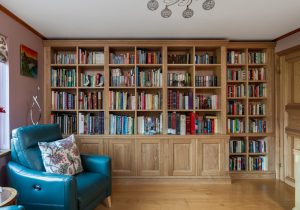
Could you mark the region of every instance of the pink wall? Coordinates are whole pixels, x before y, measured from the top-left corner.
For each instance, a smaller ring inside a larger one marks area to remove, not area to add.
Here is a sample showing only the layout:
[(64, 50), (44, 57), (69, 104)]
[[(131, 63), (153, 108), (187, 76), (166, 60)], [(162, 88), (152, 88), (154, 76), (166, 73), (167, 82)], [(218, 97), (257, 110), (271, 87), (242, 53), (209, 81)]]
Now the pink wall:
[[(37, 86), (39, 85), (41, 89), (39, 96), (39, 101), (42, 108), (43, 106), (43, 46), (42, 39), (21, 25), (13, 19), (1, 11), (0, 12), (0, 33), (4, 35), (8, 38), (9, 60), (9, 95), (10, 99), (9, 101), (10, 105), (9, 109), (10, 117), (10, 128), (11, 130), (20, 126), (31, 125), (30, 119), (29, 110), (31, 106), (33, 94), (36, 94)], [(38, 52), (38, 78), (36, 79), (20, 75), (20, 45), (23, 44), (28, 47)]]

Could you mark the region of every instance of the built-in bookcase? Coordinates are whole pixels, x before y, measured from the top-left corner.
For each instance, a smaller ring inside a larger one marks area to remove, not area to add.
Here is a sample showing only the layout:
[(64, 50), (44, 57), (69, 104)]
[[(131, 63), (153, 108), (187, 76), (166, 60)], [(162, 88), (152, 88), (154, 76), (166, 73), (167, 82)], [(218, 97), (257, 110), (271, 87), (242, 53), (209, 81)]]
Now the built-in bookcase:
[(63, 134), (76, 134), (81, 138), (115, 138), (119, 139), (138, 138), (165, 138), (195, 138), (222, 138), (230, 136), (230, 141), (226, 150), (230, 158), (224, 161), (233, 175), (264, 173), (273, 173), (274, 171), (273, 110), (272, 105), (274, 98), (272, 90), (273, 82), (273, 45), (269, 43), (244, 43), (224, 41), (109, 41), (53, 41), (45, 47), (45, 110), (46, 122), (58, 123)]
[(273, 143), (272, 132), (273, 132), (272, 123), (272, 103), (273, 97), (271, 92), (273, 69), (271, 69), (273, 64), (267, 48), (255, 48), (251, 46), (248, 48), (244, 46), (239, 46), (236, 48), (227, 48), (227, 133), (231, 136), (230, 143), (230, 155), (229, 164), (230, 171), (234, 173), (239, 172), (261, 172), (265, 173), (269, 171), (270, 147)]

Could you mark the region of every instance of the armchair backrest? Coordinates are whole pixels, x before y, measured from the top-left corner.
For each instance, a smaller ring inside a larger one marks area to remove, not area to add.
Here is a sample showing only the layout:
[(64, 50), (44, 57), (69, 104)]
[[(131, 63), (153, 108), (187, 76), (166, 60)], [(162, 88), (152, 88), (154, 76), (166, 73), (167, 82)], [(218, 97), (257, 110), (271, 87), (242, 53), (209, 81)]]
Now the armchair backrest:
[(13, 130), (12, 133), (11, 148), (12, 160), (28, 168), (41, 171), (45, 170), (42, 159), (40, 150), (38, 146), (38, 142), (50, 142), (62, 139), (62, 137), (59, 126), (56, 124), (48, 124), (44, 125), (35, 125), (23, 127), (18, 128)]

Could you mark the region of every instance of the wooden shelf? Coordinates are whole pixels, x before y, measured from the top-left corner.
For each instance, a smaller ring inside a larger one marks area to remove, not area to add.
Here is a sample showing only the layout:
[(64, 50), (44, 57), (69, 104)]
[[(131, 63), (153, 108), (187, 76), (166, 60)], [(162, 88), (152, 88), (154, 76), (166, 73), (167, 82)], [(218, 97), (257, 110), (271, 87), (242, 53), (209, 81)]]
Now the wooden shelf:
[(76, 87), (51, 87), (52, 90), (76, 90)]
[(100, 89), (100, 90), (105, 88), (103, 87), (78, 87), (78, 89), (82, 90), (89, 89), (93, 89), (91, 90), (96, 89)]
[(227, 83), (245, 83), (248, 81), (244, 80), (227, 80)]
[(195, 65), (191, 64), (167, 64), (168, 67), (180, 67), (178, 68), (183, 67), (192, 67)]
[(136, 66), (144, 68), (158, 68), (164, 66), (161, 64), (136, 64)]
[(205, 87), (197, 87), (196, 85), (195, 89), (197, 90), (206, 89), (204, 90), (209, 89), (213, 89), (211, 90), (216, 89), (220, 89), (223, 87), (219, 86)]
[(51, 64), (51, 67), (77, 67), (77, 64)]
[(242, 67), (247, 65), (245, 64), (227, 64), (227, 66), (232, 67)]
[(171, 89), (192, 89), (195, 88), (191, 86), (187, 87), (175, 87), (169, 86), (166, 88)]
[(150, 89), (148, 90), (155, 89), (153, 90), (157, 89), (161, 89), (164, 87), (137, 87), (137, 89)]
[(228, 155), (233, 156), (246, 156), (248, 154), (246, 153), (231, 153)]
[(220, 112), (223, 110), (219, 109), (195, 109), (196, 112)]
[(51, 112), (77, 112), (77, 110), (51, 110)]
[(203, 67), (207, 68), (214, 67), (221, 67), (221, 64), (195, 64), (195, 67)]
[(248, 80), (248, 83), (266, 83), (269, 81), (265, 80)]
[(181, 109), (168, 109), (168, 112), (192, 112), (195, 110), (191, 109), (187, 110)]
[(227, 118), (244, 118), (247, 116), (245, 115), (227, 115)]
[(127, 86), (123, 87), (113, 86), (109, 86), (110, 89), (135, 89), (135, 87), (125, 87)]
[(106, 110), (102, 109), (80, 109), (77, 111), (82, 112), (102, 112)]
[(227, 99), (232, 100), (236, 100), (234, 99), (239, 100), (245, 100), (248, 98), (244, 97), (227, 97)]
[(135, 67), (135, 64), (109, 64), (109, 67)]
[(156, 110), (151, 109), (153, 110), (135, 110), (138, 112), (161, 112), (164, 110), (160, 109)]
[(104, 64), (78, 64), (78, 67), (104, 67)]

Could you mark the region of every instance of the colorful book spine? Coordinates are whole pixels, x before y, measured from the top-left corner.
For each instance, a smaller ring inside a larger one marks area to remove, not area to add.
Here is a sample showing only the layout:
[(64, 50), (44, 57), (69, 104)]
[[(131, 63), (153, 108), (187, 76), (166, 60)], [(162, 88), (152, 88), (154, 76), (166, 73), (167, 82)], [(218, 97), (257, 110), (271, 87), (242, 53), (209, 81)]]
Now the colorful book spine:
[(245, 69), (241, 68), (228, 68), (227, 71), (227, 80), (232, 81), (245, 81), (246, 79), (246, 73)]
[(100, 74), (102, 73), (89, 74), (85, 73), (81, 73), (80, 76), (81, 86), (84, 87), (103, 87), (104, 85), (104, 75)]
[(85, 114), (83, 113), (79, 113), (78, 117), (80, 118), (78, 120), (79, 134), (90, 134), (88, 135), (104, 134), (104, 112), (101, 112), (97, 113), (89, 113)]
[(211, 95), (205, 94), (207, 95), (196, 95), (195, 98), (195, 109), (212, 109), (214, 110), (219, 109), (219, 96), (217, 95)]
[(246, 170), (246, 157), (242, 156), (231, 156), (229, 159), (229, 167), (230, 171), (241, 171)]
[(138, 93), (138, 109), (141, 110), (157, 110), (161, 109), (162, 103), (162, 96), (161, 92), (159, 92), (156, 94), (149, 93), (145, 93), (144, 91)]
[(144, 116), (139, 116), (137, 117), (138, 127), (138, 134), (143, 135), (149, 135), (160, 134), (163, 132), (162, 129), (162, 114), (160, 114), (160, 115), (156, 117)]
[(168, 73), (167, 76), (167, 83), (168, 87), (187, 87), (191, 86), (191, 77), (190, 73), (186, 72), (175, 72), (171, 73)]
[(134, 87), (135, 85), (135, 72), (133, 67), (130, 71), (124, 71), (124, 74), (123, 71), (121, 69), (117, 68), (109, 70), (111, 74), (110, 79), (110, 86), (115, 87)]
[(246, 95), (246, 89), (244, 84), (241, 84), (237, 85), (227, 85), (227, 96), (230, 97), (245, 97)]
[(75, 98), (76, 98), (75, 94), (61, 91), (53, 91), (51, 92), (52, 98), (52, 110), (71, 110), (75, 109)]
[(200, 52), (196, 53), (195, 58), (195, 64), (217, 64), (217, 57), (218, 56), (214, 55), (214, 52), (208, 51), (202, 51), (204, 52)]
[(76, 64), (76, 52), (74, 51), (58, 51), (53, 54), (53, 58), (54, 64)]
[(263, 119), (249, 119), (249, 133), (266, 133), (267, 127), (267, 121)]
[(258, 84), (248, 85), (248, 93), (249, 97), (266, 97), (267, 95), (267, 84), (263, 83), (265, 84)]
[(243, 120), (237, 118), (235, 119), (230, 119), (230, 117), (227, 121), (227, 132), (230, 134), (240, 133), (244, 133), (245, 131), (245, 124)]
[(195, 78), (195, 86), (198, 87), (214, 87), (218, 86), (218, 81), (217, 76), (213, 75), (196, 75)]
[(168, 109), (184, 109), (186, 110), (193, 109), (193, 92), (187, 92), (183, 93), (178, 91), (179, 90), (168, 90)]
[(136, 106), (135, 103), (136, 105), (135, 97), (133, 93), (125, 92), (113, 91), (109, 91), (109, 106), (110, 110), (134, 110)]
[(54, 87), (75, 87), (76, 85), (76, 69), (51, 69), (51, 86)]
[(80, 111), (81, 110), (88, 110), (99, 109), (103, 109), (103, 92), (101, 91), (92, 91), (84, 92), (80, 91), (79, 94), (79, 103), (78, 103)]
[(264, 64), (266, 63), (266, 59), (265, 52), (249, 52), (248, 55), (248, 60), (249, 64)]
[(136, 67), (137, 77), (137, 82), (136, 82), (139, 87), (162, 87), (162, 74), (161, 69), (156, 69), (141, 71), (140, 72), (139, 67)]
[(259, 156), (257, 157), (249, 157), (248, 160), (248, 165), (249, 171), (267, 171), (268, 169), (268, 158), (265, 156)]
[(191, 63), (190, 58), (191, 57), (189, 53), (183, 54), (170, 53), (169, 55), (168, 53), (168, 64), (189, 64)]
[(58, 124), (63, 135), (64, 134), (76, 134), (77, 132), (77, 119), (75, 114), (61, 114), (57, 113), (55, 114), (51, 114), (50, 117), (50, 123), (54, 124)]
[(262, 102), (250, 102), (248, 105), (249, 113), (247, 114), (252, 115), (265, 115), (266, 113), (266, 104)]
[(134, 64), (135, 62), (135, 57), (134, 53), (130, 52), (127, 52), (123, 53), (110, 53), (110, 64)]
[(229, 100), (227, 103), (227, 115), (244, 115), (245, 113), (245, 107), (243, 103), (242, 102)]
[(104, 64), (104, 52), (100, 51), (97, 51), (82, 49), (80, 47), (79, 52), (79, 63), (82, 64)]
[(248, 72), (248, 77), (250, 81), (253, 81), (266, 80), (266, 69), (263, 67), (259, 68), (250, 68)]
[(229, 149), (230, 153), (245, 153), (246, 151), (246, 145), (244, 140), (240, 140), (234, 139), (236, 140), (230, 140), (229, 145)]
[(133, 135), (134, 133), (134, 118), (129, 116), (125, 116), (110, 114), (109, 118), (110, 120), (109, 134), (112, 135)]
[(267, 149), (267, 145), (266, 140), (262, 139), (254, 140), (249, 141), (249, 153), (266, 153)]
[(161, 64), (162, 62), (162, 55), (160, 51), (150, 51), (146, 49), (138, 49), (137, 52), (137, 63), (140, 64)]
[(227, 63), (230, 64), (244, 64), (245, 62), (245, 53), (242, 51), (229, 50), (228, 52), (227, 50)]

